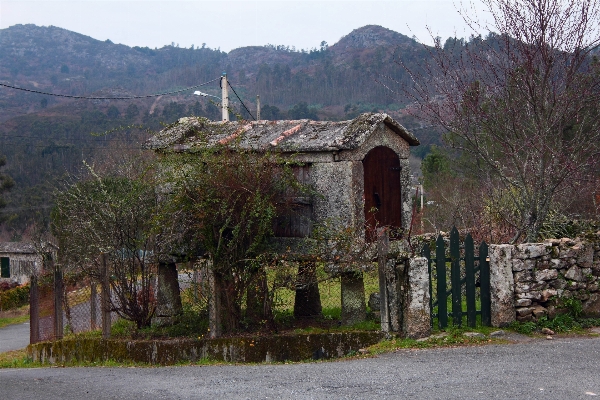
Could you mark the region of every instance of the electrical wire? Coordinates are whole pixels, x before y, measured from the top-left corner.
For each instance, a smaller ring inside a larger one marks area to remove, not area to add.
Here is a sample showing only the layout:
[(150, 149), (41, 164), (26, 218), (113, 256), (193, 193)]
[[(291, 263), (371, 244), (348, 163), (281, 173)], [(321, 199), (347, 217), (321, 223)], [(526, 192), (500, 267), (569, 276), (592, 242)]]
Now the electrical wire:
[(69, 98), (77, 99), (96, 100), (126, 100), (157, 97), (160, 96), (176, 94), (182, 92), (197, 88), (203, 86), (221, 79), (221, 77), (209, 81), (201, 84), (186, 88), (175, 91), (168, 92), (149, 95), (138, 96), (122, 97), (91, 97), (81, 96), (65, 95), (61, 94), (51, 93), (28, 89), (18, 87), (2, 83), (0, 85), (7, 88), (33, 93), (51, 96)]
[(251, 113), (239, 96), (233, 87), (230, 83), (231, 82), (227, 81), (228, 85), (229, 85), (236, 96), (242, 105), (251, 117), (256, 121), (256, 119)]

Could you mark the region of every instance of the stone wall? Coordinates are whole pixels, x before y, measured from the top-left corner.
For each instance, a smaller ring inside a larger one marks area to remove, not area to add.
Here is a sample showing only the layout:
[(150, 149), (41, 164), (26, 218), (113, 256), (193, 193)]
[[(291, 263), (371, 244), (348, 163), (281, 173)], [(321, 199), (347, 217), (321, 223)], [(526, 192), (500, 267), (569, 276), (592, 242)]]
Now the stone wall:
[[(580, 300), (583, 306), (583, 316), (600, 317), (600, 232), (583, 239), (550, 239), (540, 243), (529, 243), (512, 246), (508, 245), (490, 246), (490, 271), (512, 271), (513, 291), (505, 291), (504, 296), (512, 296), (515, 319), (522, 322), (534, 321), (544, 316), (552, 318), (558, 314), (567, 311), (565, 304), (572, 298)], [(499, 290), (492, 283), (492, 292)], [(494, 256), (497, 252), (503, 255)]]

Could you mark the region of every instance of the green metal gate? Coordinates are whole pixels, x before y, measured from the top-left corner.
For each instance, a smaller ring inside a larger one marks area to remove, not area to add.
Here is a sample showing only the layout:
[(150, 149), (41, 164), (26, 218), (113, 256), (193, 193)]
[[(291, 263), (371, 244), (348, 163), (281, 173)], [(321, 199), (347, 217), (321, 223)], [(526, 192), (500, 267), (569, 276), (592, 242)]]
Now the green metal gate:
[[(491, 326), (490, 275), (488, 252), (488, 245), (482, 241), (476, 258), (473, 240), (469, 233), (465, 239), (463, 252), (461, 251), (458, 230), (454, 226), (450, 235), (450, 246), (449, 257), (447, 256), (443, 237), (439, 235), (436, 241), (435, 250), (435, 258), (431, 258), (431, 250), (429, 244), (425, 245), (422, 251), (422, 256), (428, 259), (430, 281), (429, 285), (430, 297), (430, 310), (433, 324), (433, 320), (437, 317), (439, 329), (445, 329), (448, 325), (448, 317), (452, 318), (453, 325), (461, 326), (463, 322), (463, 317), (466, 313), (467, 326), (474, 328), (477, 324), (477, 316), (481, 316), (481, 325)], [(447, 284), (447, 278), (448, 268), (450, 273), (450, 289)], [(432, 262), (436, 269), (432, 272)], [(452, 311), (448, 312), (449, 304)]]

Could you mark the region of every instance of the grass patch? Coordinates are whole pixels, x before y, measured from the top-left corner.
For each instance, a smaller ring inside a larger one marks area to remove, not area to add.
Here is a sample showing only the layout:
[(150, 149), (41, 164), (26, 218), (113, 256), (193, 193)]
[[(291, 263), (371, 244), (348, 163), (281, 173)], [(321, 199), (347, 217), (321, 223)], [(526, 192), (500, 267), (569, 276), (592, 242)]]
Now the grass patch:
[(5, 311), (0, 311), (0, 328), (10, 325), (23, 323), (29, 321), (29, 305), (27, 305), (16, 309)]
[(530, 335), (541, 332), (544, 327), (550, 329), (556, 333), (583, 333), (584, 330), (593, 327), (600, 326), (600, 318), (586, 318), (576, 317), (571, 314), (561, 314), (552, 319), (550, 319), (545, 316), (540, 318), (535, 322), (520, 322), (516, 321), (511, 324), (510, 328), (515, 331), (522, 334)]
[(3, 353), (0, 353), (0, 368), (23, 368), (40, 367), (43, 366), (39, 363), (34, 363), (27, 357), (27, 353), (25, 349), (20, 349), (22, 350), (11, 351)]
[[(494, 342), (503, 342), (503, 339), (492, 338), (488, 335), (498, 328), (482, 327), (474, 328), (454, 327), (450, 326), (445, 332), (437, 332), (433, 334), (426, 340), (418, 340), (406, 338), (393, 338), (388, 340), (384, 340), (368, 348), (366, 354), (373, 355), (404, 349), (434, 348), (441, 347), (448, 347), (474, 345), (479, 345)], [(476, 332), (484, 334), (486, 337), (469, 337), (464, 335), (465, 332)]]
[(25, 322), (29, 321), (29, 315), (20, 315), (22, 316), (10, 317), (3, 317), (5, 318), (0, 317), (0, 328), (2, 328), (9, 325), (25, 323)]

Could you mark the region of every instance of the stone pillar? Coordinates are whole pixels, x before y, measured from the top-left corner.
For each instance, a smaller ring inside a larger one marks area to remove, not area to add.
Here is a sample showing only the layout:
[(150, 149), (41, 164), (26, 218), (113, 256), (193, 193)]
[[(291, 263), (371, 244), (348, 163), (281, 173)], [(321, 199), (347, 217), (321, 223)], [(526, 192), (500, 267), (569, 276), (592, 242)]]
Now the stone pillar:
[(347, 325), (352, 325), (356, 323), (364, 321), (366, 318), (366, 311), (364, 287), (363, 276), (362, 272), (358, 271), (341, 272), (341, 295), (342, 315), (341, 313), (342, 324)]
[(298, 270), (294, 306), (294, 318), (319, 318), (322, 314), (322, 308), (316, 272), (316, 266), (314, 262), (300, 262)]
[(407, 272), (407, 281), (405, 289), (405, 297), (403, 313), (403, 327), (402, 332), (405, 337), (416, 339), (420, 338), (427, 337), (431, 334), (431, 318), (429, 306), (429, 280), (428, 263), (426, 258), (422, 257), (408, 259)]
[(206, 265), (207, 265), (206, 269), (208, 284), (208, 303), (209, 325), (209, 332), (208, 336), (211, 338), (216, 338), (221, 336), (221, 297), (219, 291), (219, 287), (217, 283), (214, 270), (210, 261), (207, 261)]
[(515, 246), (503, 244), (503, 245), (489, 245), (490, 270), (491, 308), (491, 318), (492, 326), (497, 327), (502, 327), (510, 325), (516, 318), (514, 303), (514, 281), (512, 267), (512, 254)]
[(109, 339), (111, 334), (111, 327), (112, 323), (111, 316), (111, 304), (110, 283), (109, 276), (110, 272), (107, 263), (107, 256), (104, 252), (101, 255), (101, 304), (102, 326), (102, 339)]
[(155, 317), (158, 324), (163, 325), (170, 325), (174, 323), (174, 317), (182, 313), (182, 305), (178, 280), (178, 274), (175, 262), (163, 263), (162, 261), (158, 266), (157, 307)]
[(386, 272), (387, 266), (387, 259), (389, 251), (389, 239), (386, 233), (382, 230), (378, 230), (377, 237), (378, 274), (379, 280), (380, 308), (380, 315), (381, 331), (387, 335), (389, 335), (391, 329), (389, 304), (388, 287), (387, 276)]

